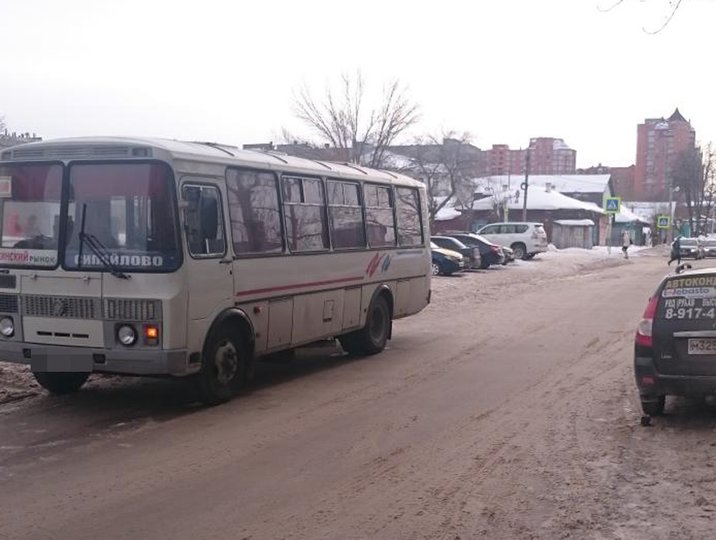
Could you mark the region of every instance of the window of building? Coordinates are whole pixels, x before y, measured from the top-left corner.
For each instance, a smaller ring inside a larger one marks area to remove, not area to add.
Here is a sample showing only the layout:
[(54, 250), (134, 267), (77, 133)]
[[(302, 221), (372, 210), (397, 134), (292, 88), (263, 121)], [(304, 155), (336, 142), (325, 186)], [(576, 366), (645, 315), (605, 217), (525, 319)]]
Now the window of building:
[(279, 202), (276, 176), (269, 172), (233, 169), (228, 169), (227, 174), (228, 202), (234, 251), (238, 255), (248, 254), (279, 253), (283, 251)]

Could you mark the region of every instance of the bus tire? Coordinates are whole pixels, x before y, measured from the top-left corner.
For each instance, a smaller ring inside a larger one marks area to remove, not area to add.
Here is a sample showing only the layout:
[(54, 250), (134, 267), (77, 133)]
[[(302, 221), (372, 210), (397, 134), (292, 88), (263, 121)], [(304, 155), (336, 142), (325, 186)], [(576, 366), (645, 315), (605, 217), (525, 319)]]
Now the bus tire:
[(342, 348), (349, 354), (364, 355), (371, 355), (379, 353), (384, 349), (391, 332), (391, 319), (389, 305), (384, 295), (381, 294), (375, 297), (369, 308), (365, 326), (361, 329), (339, 337)]
[(230, 401), (246, 383), (247, 377), (247, 355), (243, 340), (231, 328), (228, 324), (223, 324), (212, 331), (207, 341), (202, 356), (202, 363), (200, 372), (195, 376), (200, 399), (205, 405), (212, 406)]
[(33, 372), (36, 381), (45, 389), (51, 393), (59, 395), (73, 393), (78, 391), (88, 379), (90, 373), (86, 372)]

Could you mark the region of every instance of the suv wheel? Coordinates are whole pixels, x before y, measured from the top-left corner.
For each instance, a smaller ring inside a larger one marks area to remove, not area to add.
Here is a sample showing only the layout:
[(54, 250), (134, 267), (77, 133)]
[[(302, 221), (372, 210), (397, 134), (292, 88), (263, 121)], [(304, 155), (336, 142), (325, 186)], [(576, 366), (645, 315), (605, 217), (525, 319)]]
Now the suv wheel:
[(515, 243), (510, 246), (513, 251), (514, 251), (514, 255), (515, 259), (525, 259), (526, 255), (527, 255), (526, 251), (526, 247), (524, 244), (520, 243)]

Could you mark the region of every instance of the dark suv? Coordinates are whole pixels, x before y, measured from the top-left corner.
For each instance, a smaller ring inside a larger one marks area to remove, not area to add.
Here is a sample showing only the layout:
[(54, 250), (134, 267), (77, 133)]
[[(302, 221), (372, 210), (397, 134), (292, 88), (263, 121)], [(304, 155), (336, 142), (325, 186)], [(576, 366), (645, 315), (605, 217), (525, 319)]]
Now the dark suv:
[(659, 415), (663, 413), (666, 395), (695, 396), (713, 395), (716, 391), (716, 268), (706, 268), (667, 276), (662, 280), (647, 306), (636, 332), (634, 365), (636, 381), (644, 414)]

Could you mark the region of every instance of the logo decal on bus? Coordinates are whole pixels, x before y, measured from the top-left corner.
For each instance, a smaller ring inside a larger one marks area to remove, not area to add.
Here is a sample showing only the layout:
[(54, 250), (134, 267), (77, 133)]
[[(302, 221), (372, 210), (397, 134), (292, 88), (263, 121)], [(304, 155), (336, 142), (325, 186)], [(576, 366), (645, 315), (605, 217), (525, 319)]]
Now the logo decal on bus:
[(388, 270), (392, 259), (391, 255), (387, 253), (382, 254), (376, 253), (369, 263), (366, 269), (366, 273), (370, 278), (375, 274), (376, 270), (380, 267), (380, 272), (382, 273)]

